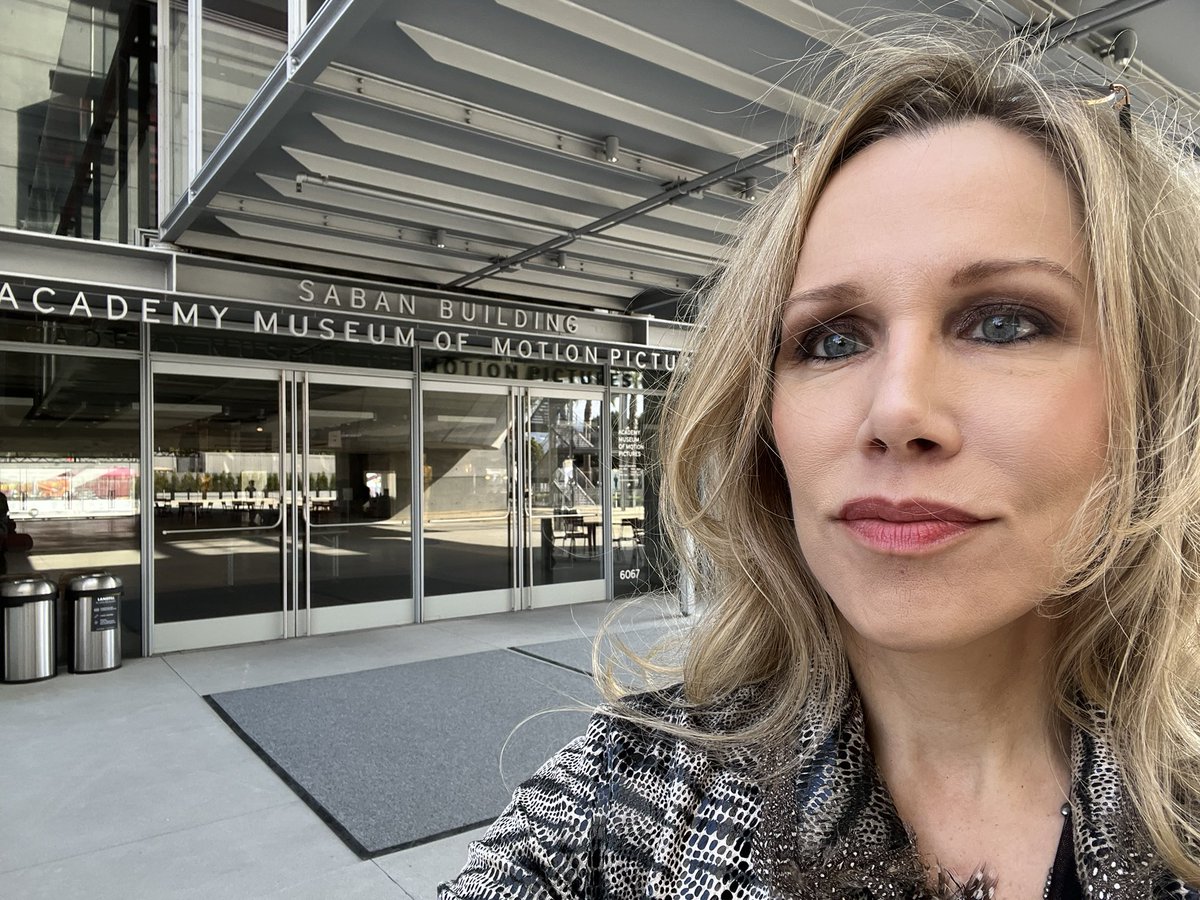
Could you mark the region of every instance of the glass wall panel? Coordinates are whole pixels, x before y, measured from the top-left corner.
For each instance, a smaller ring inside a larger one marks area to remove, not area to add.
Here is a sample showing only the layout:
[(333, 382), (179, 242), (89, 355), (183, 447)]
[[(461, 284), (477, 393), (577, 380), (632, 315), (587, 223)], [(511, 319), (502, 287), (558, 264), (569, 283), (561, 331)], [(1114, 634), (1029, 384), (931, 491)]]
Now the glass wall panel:
[(414, 350), (403, 347), (254, 333), (238, 326), (250, 316), (244, 308), (231, 307), (224, 318), (225, 326), (222, 330), (158, 325), (150, 331), (151, 352), (213, 357), (213, 361), (247, 359), (267, 360), (281, 363), (342, 366), (412, 371)]
[(314, 608), (412, 597), (411, 394), (409, 388), (310, 383), (308, 389), (309, 451), (307, 468), (311, 511), (310, 546), (311, 602)]
[(207, 158), (287, 51), (287, 0), (205, 0), (203, 5), (202, 54), (202, 86), (203, 159)]
[(60, 316), (36, 314), (25, 310), (12, 312), (6, 306), (0, 317), (0, 341), (63, 346), (108, 348), (120, 350), (138, 351), (140, 344), (140, 335), (138, 325), (121, 321), (114, 322), (107, 319), (78, 317), (73, 319)]
[(462, 393), (427, 389), (423, 396), (423, 459), (425, 594), (429, 596), (509, 589), (513, 585), (510, 440), (510, 401), (507, 394)]
[(170, 4), (167, 16), (166, 85), (167, 94), (165, 127), (168, 147), (167, 158), (162, 162), (167, 168), (165, 181), (169, 207), (186, 193), (189, 183), (188, 158), (189, 86), (188, 0), (160, 0)]
[(134, 241), (137, 228), (151, 228), (156, 223), (154, 153), (155, 92), (154, 5), (140, 0), (122, 0), (101, 4), (67, 0), (11, 0), (4, 4), (4, 28), (0, 30), (0, 75), (6, 88), (0, 94), (0, 130), (14, 138), (0, 145), (0, 225), (28, 230), (110, 240)]
[[(55, 581), (83, 572), (106, 571), (120, 578), (125, 586), (119, 621), (124, 654), (140, 655), (142, 624), (140, 583), (139, 494), (139, 362), (135, 360), (6, 351), (0, 354), (0, 495), (0, 570), (9, 574), (36, 573)], [(61, 627), (66, 618), (60, 614), (60, 659), (68, 651)]]
[(675, 582), (677, 569), (672, 552), (663, 530), (659, 507), (659, 472), (657, 452), (658, 428), (663, 397), (653, 393), (612, 393), (612, 524), (614, 545), (612, 558), (614, 593), (617, 598), (672, 588)]

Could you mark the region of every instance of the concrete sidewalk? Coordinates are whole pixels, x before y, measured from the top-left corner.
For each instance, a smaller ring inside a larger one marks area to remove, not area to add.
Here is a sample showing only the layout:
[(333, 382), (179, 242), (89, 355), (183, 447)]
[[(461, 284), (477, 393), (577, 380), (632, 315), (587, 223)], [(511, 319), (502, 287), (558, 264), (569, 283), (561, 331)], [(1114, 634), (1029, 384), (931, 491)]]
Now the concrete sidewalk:
[[(85, 894), (90, 898), (230, 897), (360, 897), (433, 898), (436, 884), (457, 872), (465, 858), (467, 843), (480, 832), (470, 832), (370, 860), (361, 860), (219, 719), (201, 695), (527, 644), (594, 635), (612, 605), (596, 603), (128, 660), (120, 670), (83, 676), (66, 675), (29, 685), (0, 685), (0, 896), (8, 898), (59, 898)], [(640, 602), (621, 615), (622, 627), (639, 630), (686, 627), (670, 605), (661, 599)]]

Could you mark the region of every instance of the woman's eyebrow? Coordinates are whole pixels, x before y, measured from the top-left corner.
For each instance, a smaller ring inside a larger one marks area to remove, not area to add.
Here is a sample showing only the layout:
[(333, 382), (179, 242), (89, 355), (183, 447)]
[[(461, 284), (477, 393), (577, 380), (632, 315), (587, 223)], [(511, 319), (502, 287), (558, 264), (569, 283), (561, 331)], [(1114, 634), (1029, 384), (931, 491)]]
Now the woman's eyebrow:
[(840, 305), (849, 305), (862, 303), (865, 297), (865, 290), (858, 282), (842, 282), (833, 284), (825, 285), (793, 292), (786, 297), (783, 304), (785, 308), (794, 304), (819, 304), (830, 303)]
[[(955, 287), (968, 286), (994, 276), (1023, 271), (1042, 272), (1064, 282), (1080, 293), (1086, 292), (1083, 284), (1066, 266), (1043, 257), (987, 259), (972, 262), (957, 269), (951, 277), (950, 284)], [(857, 305), (865, 301), (867, 291), (859, 282), (846, 281), (794, 291), (786, 297), (783, 303), (784, 307), (803, 304), (814, 304)]]
[(1019, 271), (1031, 270), (1045, 273), (1065, 282), (1081, 294), (1086, 291), (1082, 282), (1064, 266), (1046, 258), (1033, 257), (1029, 258), (979, 260), (959, 268), (952, 277), (950, 282), (951, 286), (960, 287), (970, 285), (994, 276)]

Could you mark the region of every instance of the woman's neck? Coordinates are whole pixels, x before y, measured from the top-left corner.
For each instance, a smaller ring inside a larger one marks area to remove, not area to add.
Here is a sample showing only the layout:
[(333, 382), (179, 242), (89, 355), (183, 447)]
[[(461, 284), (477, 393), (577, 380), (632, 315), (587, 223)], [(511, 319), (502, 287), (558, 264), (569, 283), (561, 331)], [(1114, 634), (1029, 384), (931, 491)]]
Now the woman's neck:
[(1030, 614), (1002, 631), (962, 647), (911, 651), (869, 646), (847, 629), (845, 636), (847, 654), (865, 710), (868, 737), (881, 772), (888, 776), (891, 769), (929, 768), (968, 779), (1030, 764), (1030, 755), (1059, 757), (1065, 766), (1066, 759), (1063, 729), (1054, 711), (1053, 697), (1047, 676), (1057, 632), (1057, 621)]
[(964, 647), (915, 652), (868, 646), (846, 627), (847, 654), (865, 710), (867, 736), (880, 772), (904, 821), (914, 831), (922, 857), (964, 877), (983, 863), (1001, 873), (1006, 884), (999, 896), (1012, 898), (1015, 885), (1026, 889), (1045, 877), (1044, 861), (1052, 860), (1061, 826), (1060, 807), (1068, 795), (1069, 779), (1065, 729), (1056, 715), (1047, 676), (1058, 623), (1031, 614), (1002, 632)]

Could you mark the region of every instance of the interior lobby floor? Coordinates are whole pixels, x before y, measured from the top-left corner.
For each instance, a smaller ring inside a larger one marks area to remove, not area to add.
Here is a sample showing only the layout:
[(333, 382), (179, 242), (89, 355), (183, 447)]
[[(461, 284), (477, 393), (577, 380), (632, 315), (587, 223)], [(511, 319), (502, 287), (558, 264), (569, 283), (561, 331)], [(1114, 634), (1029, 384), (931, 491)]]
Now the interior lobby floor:
[[(368, 860), (359, 859), (277, 775), (217, 716), (202, 695), (595, 634), (613, 604), (592, 603), (513, 613), (126, 660), (119, 670), (82, 676), (66, 674), (34, 684), (0, 686), (0, 897), (55, 898), (85, 894), (91, 898), (242, 897), (433, 898), (437, 884), (458, 872), (476, 830)], [(638, 601), (621, 612), (618, 628), (639, 631), (687, 628), (672, 600), (660, 597)], [(445, 790), (450, 803), (454, 785), (433, 785), (432, 790)]]

